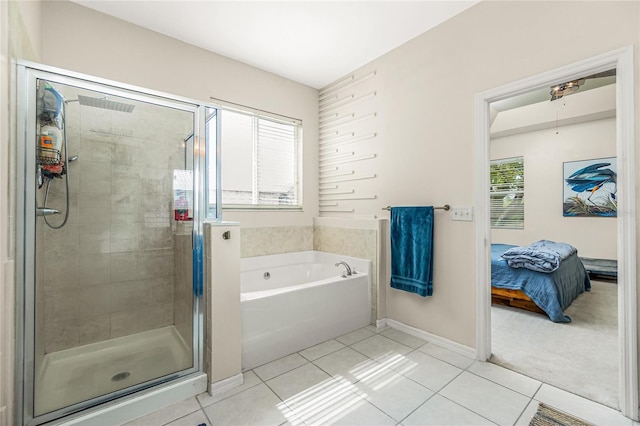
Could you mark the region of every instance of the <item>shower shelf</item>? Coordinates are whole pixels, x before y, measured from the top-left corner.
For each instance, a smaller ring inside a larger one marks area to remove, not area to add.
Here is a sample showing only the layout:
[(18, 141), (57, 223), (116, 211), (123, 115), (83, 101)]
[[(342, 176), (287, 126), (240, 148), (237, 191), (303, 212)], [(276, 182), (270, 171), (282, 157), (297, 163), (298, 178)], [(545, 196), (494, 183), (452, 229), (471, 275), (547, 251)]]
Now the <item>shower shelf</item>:
[(60, 163), (61, 154), (60, 150), (49, 148), (37, 147), (37, 153), (36, 151), (37, 161), (38, 165), (56, 165)]

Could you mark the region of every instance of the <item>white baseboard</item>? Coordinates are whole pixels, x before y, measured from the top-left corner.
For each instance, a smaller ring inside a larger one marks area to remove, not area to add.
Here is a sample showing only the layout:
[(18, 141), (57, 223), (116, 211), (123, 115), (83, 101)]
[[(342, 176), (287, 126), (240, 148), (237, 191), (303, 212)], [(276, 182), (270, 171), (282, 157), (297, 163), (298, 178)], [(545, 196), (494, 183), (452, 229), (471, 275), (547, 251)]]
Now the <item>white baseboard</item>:
[(384, 321), (387, 326), (397, 329), (413, 336), (418, 337), (462, 355), (473, 358), (476, 358), (476, 351), (475, 349), (450, 340), (433, 334), (391, 319), (385, 319), (381, 320), (378, 320), (378, 322)]
[(376, 328), (383, 328), (387, 326), (387, 320), (386, 318), (384, 319), (376, 320), (376, 325), (375, 323)]
[(228, 390), (242, 385), (244, 382), (243, 373), (238, 374), (230, 377), (213, 383), (209, 383), (209, 387), (208, 392), (211, 396), (225, 392)]

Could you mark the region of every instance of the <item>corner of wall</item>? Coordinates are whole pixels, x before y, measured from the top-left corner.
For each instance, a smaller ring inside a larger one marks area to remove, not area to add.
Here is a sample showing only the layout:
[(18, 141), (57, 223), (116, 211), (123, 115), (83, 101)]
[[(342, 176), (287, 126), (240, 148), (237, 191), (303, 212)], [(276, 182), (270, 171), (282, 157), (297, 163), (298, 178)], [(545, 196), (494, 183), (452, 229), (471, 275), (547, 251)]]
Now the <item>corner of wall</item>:
[(15, 75), (13, 61), (17, 59), (24, 59), (36, 61), (40, 59), (41, 33), (41, 1), (25, 2), (0, 2), (0, 123), (0, 157), (2, 161), (0, 168), (0, 182), (10, 182), (0, 187), (0, 240), (3, 244), (0, 248), (0, 308), (3, 312), (0, 316), (0, 425), (13, 425), (15, 418), (14, 407), (14, 388), (15, 318), (15, 267), (14, 263), (15, 223), (15, 214), (13, 210), (15, 203), (15, 182), (11, 177), (15, 168), (15, 148), (16, 144), (15, 125), (15, 93), (13, 87)]
[(377, 243), (378, 249), (378, 261), (377, 280), (378, 284), (377, 313), (377, 319), (387, 318), (386, 301), (386, 292), (390, 278), (390, 271), (391, 259), (389, 235), (389, 220), (385, 219), (381, 219), (378, 223), (379, 227), (377, 235), (378, 235), (378, 239)]
[(42, 13), (42, 1), (37, 0), (35, 1), (12, 1), (8, 2), (9, 38), (10, 47), (13, 58), (18, 59), (24, 59), (32, 61), (40, 61), (41, 53), (42, 38), (41, 33), (42, 23), (41, 19)]

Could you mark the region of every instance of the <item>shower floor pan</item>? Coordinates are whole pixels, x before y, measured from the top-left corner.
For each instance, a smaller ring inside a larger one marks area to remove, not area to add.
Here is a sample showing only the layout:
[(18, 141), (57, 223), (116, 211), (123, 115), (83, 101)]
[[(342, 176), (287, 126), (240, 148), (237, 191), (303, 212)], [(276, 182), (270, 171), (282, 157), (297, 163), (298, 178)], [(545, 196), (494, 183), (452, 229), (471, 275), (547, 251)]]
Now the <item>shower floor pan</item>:
[(35, 387), (35, 414), (40, 415), (96, 397), (129, 387), (191, 367), (193, 360), (190, 350), (173, 325), (162, 328), (52, 353), (45, 355), (37, 376)]

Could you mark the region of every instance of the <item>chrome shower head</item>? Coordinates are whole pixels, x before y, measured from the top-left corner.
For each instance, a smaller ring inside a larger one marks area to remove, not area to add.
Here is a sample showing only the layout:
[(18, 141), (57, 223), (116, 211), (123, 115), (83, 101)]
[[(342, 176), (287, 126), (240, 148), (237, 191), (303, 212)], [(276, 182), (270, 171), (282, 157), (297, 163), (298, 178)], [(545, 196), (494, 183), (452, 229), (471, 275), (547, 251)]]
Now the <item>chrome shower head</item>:
[(80, 95), (78, 95), (78, 100), (81, 105), (89, 106), (99, 108), (115, 111), (131, 113), (135, 107), (134, 105), (125, 103), (108, 100), (106, 97), (101, 98), (97, 98)]
[(75, 161), (78, 160), (78, 155), (73, 155), (68, 158), (68, 162), (70, 163)]

